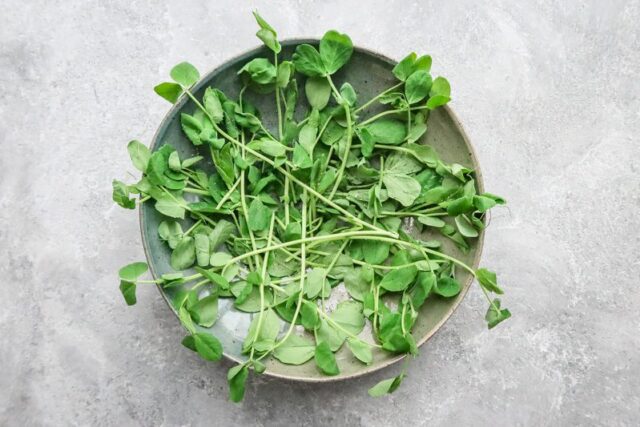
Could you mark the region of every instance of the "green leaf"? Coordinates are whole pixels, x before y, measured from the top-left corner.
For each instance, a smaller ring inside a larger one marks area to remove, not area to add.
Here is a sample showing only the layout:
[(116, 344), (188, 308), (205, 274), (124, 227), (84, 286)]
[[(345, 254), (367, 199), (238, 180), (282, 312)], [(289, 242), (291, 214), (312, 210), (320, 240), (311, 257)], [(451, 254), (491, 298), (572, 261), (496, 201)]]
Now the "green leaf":
[(348, 62), (353, 52), (353, 45), (351, 39), (345, 34), (341, 34), (334, 30), (330, 30), (323, 35), (319, 46), (320, 54), (324, 67), (328, 74), (333, 74)]
[(304, 328), (311, 331), (315, 330), (319, 325), (319, 318), (316, 304), (312, 302), (307, 301), (303, 301), (300, 313), (301, 317), (301, 322)]
[(336, 172), (335, 168), (328, 168), (322, 176), (320, 181), (317, 187), (318, 192), (323, 193), (330, 188), (336, 178)]
[(236, 103), (229, 101), (224, 101), (223, 102), (221, 98), (224, 114), (224, 124), (226, 128), (227, 133), (231, 136), (235, 138), (239, 137), (239, 133), (235, 119), (235, 113), (237, 105)]
[(260, 28), (256, 35), (268, 48), (277, 54), (281, 51), (281, 46), (277, 39), (277, 34), (275, 30), (259, 15), (257, 11), (254, 11), (253, 14)]
[(405, 84), (405, 96), (410, 105), (421, 101), (428, 95), (432, 85), (432, 79), (430, 74), (426, 71), (422, 70), (418, 70), (410, 75)]
[(210, 361), (217, 361), (221, 359), (223, 350), (221, 343), (215, 336), (205, 333), (196, 333), (192, 334), (195, 351), (204, 359)]
[(486, 192), (481, 195), (484, 197), (485, 197), (493, 199), (498, 205), (502, 205), (506, 204), (506, 200), (503, 198), (499, 196), (490, 193), (486, 193)]
[(409, 108), (409, 105), (406, 100), (404, 93), (400, 92), (391, 92), (381, 96), (379, 99), (379, 103), (386, 105), (390, 105), (399, 110), (405, 110)]
[(318, 110), (313, 110), (311, 114), (309, 115), (309, 119), (305, 125), (301, 128), (298, 137), (298, 141), (301, 146), (305, 148), (310, 157), (313, 155), (313, 151), (316, 144), (317, 135), (318, 129)]
[(276, 313), (272, 309), (268, 309), (263, 312), (262, 321), (260, 324), (260, 328), (258, 331), (258, 324), (260, 321), (260, 313), (256, 313), (253, 317), (243, 345), (243, 351), (245, 351), (252, 347), (261, 352), (263, 351), (267, 351), (272, 348), (280, 330), (281, 322)]
[(395, 119), (379, 119), (365, 126), (366, 128), (371, 135), (375, 143), (394, 145), (398, 145), (404, 142), (407, 135), (406, 127), (405, 123)]
[(170, 82), (163, 82), (154, 87), (154, 92), (163, 98), (173, 104), (178, 100), (183, 91), (182, 87), (178, 84)]
[(284, 61), (278, 65), (277, 72), (276, 83), (279, 88), (285, 88), (288, 86), (289, 82), (295, 71), (295, 68), (292, 62), (288, 61)]
[(385, 173), (383, 176), (383, 182), (387, 190), (389, 197), (396, 200), (406, 207), (411, 206), (419, 195), (420, 195), (421, 189), (420, 183), (415, 179), (407, 175), (393, 174), (389, 174)]
[(359, 301), (363, 301), (365, 295), (369, 290), (371, 284), (371, 280), (365, 280), (367, 279), (366, 275), (362, 274), (362, 269), (353, 269), (344, 275), (344, 284), (350, 296), (354, 299)]
[(244, 281), (233, 282), (230, 288), (231, 292), (235, 297), (234, 306), (238, 307), (242, 307), (244, 311), (254, 312), (261, 311), (261, 306), (255, 307), (255, 303), (260, 303), (259, 298), (259, 293), (255, 291), (258, 289), (252, 285), (254, 284)]
[[(181, 323), (191, 334), (195, 333), (196, 329), (195, 325), (187, 308), (186, 303), (188, 301), (188, 297), (192, 294), (189, 293), (185, 299), (181, 301), (178, 311), (178, 316)], [(194, 344), (194, 349), (195, 347), (195, 341)]]
[(184, 169), (188, 168), (202, 160), (203, 160), (203, 156), (196, 156), (185, 159), (183, 162), (182, 160), (181, 168)]
[(473, 197), (468, 196), (464, 196), (454, 200), (447, 205), (446, 209), (449, 216), (456, 216), (471, 211), (473, 208)]
[(487, 211), (498, 204), (494, 199), (481, 195), (474, 195), (473, 198), (473, 204), (478, 211), (483, 213)]
[(119, 288), (128, 306), (135, 305), (137, 301), (136, 296), (136, 284), (132, 282), (121, 280)]
[(361, 143), (361, 152), (364, 158), (368, 158), (371, 156), (375, 147), (375, 141), (373, 136), (367, 128), (356, 128), (355, 131)]
[(410, 293), (411, 301), (415, 309), (421, 307), (433, 288), (436, 282), (436, 277), (434, 273), (429, 271), (422, 271), (418, 273), (416, 279), (415, 284), (413, 288)]
[(414, 266), (410, 266), (389, 271), (379, 283), (382, 288), (392, 292), (399, 292), (405, 290), (414, 280), (418, 272), (417, 268)]
[(346, 82), (341, 86), (340, 90), (340, 94), (342, 98), (346, 101), (349, 106), (353, 106), (356, 104), (357, 100), (357, 95), (353, 87), (350, 83)]
[(391, 174), (408, 175), (422, 170), (423, 168), (419, 161), (415, 159), (412, 155), (400, 152), (394, 152), (385, 162), (384, 169), (384, 173)]
[(199, 325), (205, 327), (211, 327), (216, 322), (218, 313), (218, 297), (214, 295), (210, 295), (199, 300), (188, 309), (193, 320)]
[(273, 157), (280, 157), (286, 155), (286, 146), (279, 142), (269, 138), (262, 138), (251, 142), (248, 146), (249, 148), (263, 152), (263, 153)]
[(236, 228), (234, 224), (228, 221), (224, 220), (219, 220), (216, 224), (213, 230), (209, 235), (210, 246), (210, 250), (213, 251), (217, 250), (220, 245), (225, 243), (228, 239), (234, 232)]
[(210, 260), (210, 264), (213, 268), (214, 267), (226, 266), (232, 258), (232, 257), (229, 253), (223, 252), (216, 252), (211, 255)]
[(311, 299), (315, 298), (320, 294), (324, 287), (326, 279), (326, 269), (317, 267), (310, 270), (309, 271), (306, 276), (306, 281), (304, 290), (307, 298)]
[(187, 348), (195, 352), (196, 352), (195, 343), (195, 341), (192, 335), (186, 335), (181, 342), (182, 345)]
[(424, 123), (417, 123), (419, 124), (414, 124), (411, 128), (407, 136), (407, 142), (409, 143), (413, 143), (417, 141), (426, 133), (427, 129), (427, 125)]
[(393, 378), (383, 380), (378, 383), (374, 386), (368, 390), (368, 394), (372, 397), (380, 397), (386, 394), (392, 393), (399, 387), (403, 380), (405, 375), (406, 374), (402, 373), (398, 376)]
[(209, 86), (205, 91), (203, 99), (204, 106), (207, 112), (211, 117), (216, 124), (222, 122), (224, 117), (224, 113), (220, 99), (218, 95), (214, 89)]
[(312, 340), (292, 333), (281, 345), (274, 350), (273, 356), (278, 360), (283, 363), (291, 365), (299, 365), (305, 363), (314, 357), (315, 349), (315, 345)]
[(161, 275), (161, 279), (165, 287), (172, 284), (176, 283), (177, 284), (182, 284), (184, 281), (182, 272), (174, 272), (172, 273), (166, 273)]
[[(402, 316), (398, 313), (383, 314), (379, 330), (379, 337), (382, 343), (383, 349), (393, 353), (405, 353), (409, 352), (413, 354), (417, 354), (417, 347), (413, 336), (409, 333), (402, 332)], [(411, 326), (411, 314), (407, 313), (404, 317), (405, 321), (405, 328), (409, 329)]]
[(176, 82), (185, 87), (189, 87), (196, 83), (200, 79), (200, 75), (198, 71), (194, 66), (187, 62), (183, 62), (173, 67), (170, 73), (171, 78)]
[(439, 228), (443, 227), (446, 223), (442, 220), (436, 217), (434, 217), (426, 215), (422, 215), (417, 217), (418, 221), (422, 224), (432, 227)]
[(252, 364), (254, 368), (254, 372), (258, 374), (261, 374), (265, 372), (266, 368), (266, 366), (261, 362), (257, 360), (253, 360)]
[(262, 284), (263, 282), (262, 276), (258, 272), (254, 271), (252, 271), (247, 275), (246, 280), (248, 282), (254, 285), (258, 286)]
[(445, 236), (452, 240), (460, 250), (464, 253), (468, 253), (470, 248), (464, 237), (456, 231), (456, 229), (448, 224), (440, 228), (440, 233)]
[(434, 149), (430, 146), (419, 144), (411, 143), (407, 143), (403, 148), (410, 150), (411, 154), (417, 159), (426, 165), (432, 168), (436, 167), (439, 161), (438, 156)]
[(245, 74), (253, 82), (259, 85), (270, 85), (275, 83), (277, 74), (275, 66), (267, 58), (254, 58), (238, 71), (238, 74)]
[(340, 373), (335, 357), (327, 342), (322, 341), (316, 346), (315, 353), (315, 358), (316, 364), (324, 374), (332, 376)]
[(144, 173), (146, 171), (151, 155), (151, 154), (148, 148), (137, 140), (133, 140), (128, 143), (127, 148), (129, 154), (132, 162), (135, 167), (139, 170)]
[(444, 77), (438, 77), (433, 81), (433, 85), (431, 87), (429, 95), (429, 99), (427, 102), (427, 109), (433, 109), (439, 106), (444, 105), (450, 101), (450, 87), (449, 83)]
[(229, 369), (227, 376), (228, 383), (229, 389), (229, 399), (233, 402), (238, 402), (242, 401), (245, 393), (245, 386), (247, 378), (249, 373), (248, 366), (244, 364), (240, 364), (233, 367)]
[(511, 312), (507, 309), (501, 309), (501, 303), (497, 297), (490, 306), (485, 316), (489, 330), (496, 326), (503, 321), (511, 317)]
[(447, 104), (451, 99), (448, 97), (447, 97), (439, 95), (432, 97), (428, 100), (426, 105), (429, 110), (432, 110), (440, 106)]
[(301, 238), (301, 226), (300, 222), (290, 222), (286, 227), (284, 234), (284, 241), (288, 242), (291, 241), (297, 240)]
[(169, 168), (175, 172), (180, 172), (182, 168), (181, 162), (177, 151), (173, 151), (169, 156), (168, 163)]
[(209, 239), (207, 235), (198, 233), (194, 235), (195, 252), (196, 256), (197, 264), (202, 267), (206, 267), (209, 265), (210, 255), (210, 250)]
[(305, 84), (305, 93), (310, 106), (315, 109), (320, 110), (324, 109), (328, 103), (331, 93), (331, 87), (327, 79), (323, 77), (309, 77)]
[(347, 345), (348, 347), (356, 358), (367, 365), (371, 364), (373, 360), (373, 354), (372, 356), (371, 346), (365, 342), (350, 337), (347, 340)]
[(295, 144), (293, 154), (292, 161), (295, 166), (300, 169), (305, 169), (312, 168), (313, 164), (308, 152), (299, 144)]
[(503, 294), (503, 290), (498, 286), (496, 273), (493, 272), (485, 268), (481, 268), (476, 271), (476, 277), (481, 286), (489, 292), (493, 292), (497, 294)]
[(113, 189), (112, 196), (113, 201), (117, 203), (120, 206), (127, 209), (135, 209), (136, 205), (135, 199), (130, 199), (129, 196), (130, 194), (128, 186), (122, 182), (117, 180), (113, 180), (112, 185)]
[(431, 56), (427, 55), (422, 55), (424, 56), (418, 57), (414, 63), (414, 71), (417, 70), (423, 70), (428, 72), (431, 68), (432, 60)]
[(445, 297), (452, 297), (457, 295), (460, 293), (461, 287), (459, 283), (456, 279), (449, 277), (442, 277), (438, 278), (434, 288), (434, 292), (439, 295)]
[(181, 240), (173, 251), (171, 255), (171, 266), (176, 270), (183, 270), (187, 269), (193, 265), (196, 257), (194, 239), (190, 236), (186, 236)]
[(135, 282), (138, 278), (140, 276), (144, 274), (148, 271), (148, 265), (143, 262), (137, 262), (126, 265), (119, 270), (119, 278), (124, 281)]
[(327, 342), (330, 347), (331, 351), (337, 351), (341, 347), (347, 337), (340, 331), (328, 322), (323, 319), (321, 319), (319, 327), (316, 332), (318, 342)]
[(248, 224), (249, 228), (253, 231), (261, 231), (266, 230), (269, 226), (270, 219), (271, 213), (270, 209), (264, 205), (260, 198), (254, 198), (251, 203), (249, 207), (248, 218)]
[(462, 236), (472, 238), (478, 236), (478, 232), (467, 217), (464, 215), (460, 215), (455, 217), (455, 222), (460, 233)]
[[(174, 179), (169, 176), (175, 173), (168, 169), (168, 158), (171, 152), (175, 151), (175, 149), (168, 145), (163, 145), (160, 149), (152, 153), (147, 168), (146, 173), (149, 183), (155, 186), (163, 186), (171, 190), (182, 190), (185, 186), (184, 176), (180, 175), (178, 179)], [(150, 188), (149, 191), (155, 190), (152, 196), (157, 200), (165, 196), (155, 188)]]
[(203, 130), (203, 126), (200, 121), (193, 116), (183, 113), (182, 112), (180, 116), (181, 120), (181, 126), (183, 131), (189, 140), (195, 145), (201, 145), (202, 143), (200, 136)]
[(202, 274), (204, 278), (209, 280), (210, 282), (219, 286), (223, 290), (227, 290), (230, 286), (229, 282), (226, 278), (219, 274), (203, 269), (199, 267), (194, 267), (198, 273)]
[(308, 44), (302, 44), (297, 46), (292, 58), (296, 70), (305, 75), (311, 77), (319, 77), (327, 75), (327, 72), (324, 64), (319, 52), (312, 46)]
[(365, 322), (364, 316), (362, 312), (363, 308), (362, 304), (359, 302), (346, 300), (339, 303), (334, 311), (329, 316), (334, 322), (338, 324), (341, 328), (354, 335), (358, 335), (363, 330)]
[(397, 64), (396, 64), (392, 70), (392, 73), (401, 81), (406, 81), (409, 76), (413, 73), (415, 68), (414, 65), (416, 61), (417, 56), (415, 52), (412, 52), (404, 58)]

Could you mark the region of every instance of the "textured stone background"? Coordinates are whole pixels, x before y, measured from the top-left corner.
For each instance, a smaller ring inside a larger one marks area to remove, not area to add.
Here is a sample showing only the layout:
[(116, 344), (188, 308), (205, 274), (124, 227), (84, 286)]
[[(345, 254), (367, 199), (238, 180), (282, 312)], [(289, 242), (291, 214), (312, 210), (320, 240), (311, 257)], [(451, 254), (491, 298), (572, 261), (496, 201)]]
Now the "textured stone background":
[[(640, 414), (639, 206), (640, 132), (640, 1), (513, 2), (439, 1), (159, 1), (0, 0), (0, 299), (0, 425), (392, 425), (637, 425)], [(179, 346), (182, 330), (153, 287), (140, 289), (138, 306), (126, 308), (117, 289), (116, 268), (143, 257), (136, 215), (115, 206), (110, 199), (111, 178), (126, 179), (131, 168), (124, 145), (132, 137), (147, 142), (169, 106), (150, 90), (177, 61), (188, 59), (204, 71), (257, 44), (251, 9), (257, 7), (284, 37), (319, 36), (331, 26), (349, 33), (356, 44), (399, 58), (410, 49), (433, 54), (435, 72), (448, 76), (454, 91), (454, 106), (478, 151), (488, 189), (509, 199), (509, 208), (495, 211), (486, 240), (484, 262), (499, 271), (513, 318), (492, 332), (486, 331), (482, 317), (486, 305), (476, 288), (411, 366), (405, 384), (392, 396), (374, 401), (364, 393), (371, 384), (398, 371), (398, 366), (346, 384), (308, 385), (263, 378), (252, 380), (242, 406), (226, 402), (225, 364), (207, 364)]]

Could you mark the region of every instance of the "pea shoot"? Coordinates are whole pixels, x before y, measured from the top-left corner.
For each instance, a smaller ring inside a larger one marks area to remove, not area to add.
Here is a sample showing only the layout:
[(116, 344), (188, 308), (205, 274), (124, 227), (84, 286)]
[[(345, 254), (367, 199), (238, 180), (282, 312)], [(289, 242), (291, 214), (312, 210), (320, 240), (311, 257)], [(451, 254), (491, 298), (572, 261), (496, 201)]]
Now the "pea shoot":
[[(450, 239), (463, 254), (485, 226), (486, 211), (506, 201), (490, 193), (478, 194), (473, 171), (462, 165), (443, 162), (432, 147), (419, 143), (427, 131), (429, 112), (450, 102), (450, 85), (444, 77), (431, 78), (431, 56), (410, 53), (392, 69), (397, 83), (365, 102), (358, 99), (358, 88), (334, 77), (350, 60), (354, 47), (348, 35), (332, 30), (323, 35), (318, 46), (299, 44), (291, 58), (283, 58), (276, 31), (256, 12), (257, 34), (271, 53), (247, 62), (237, 73), (243, 87), (235, 97), (209, 86), (200, 100), (191, 90), (201, 77), (197, 69), (185, 61), (170, 70), (171, 81), (157, 85), (154, 92), (173, 104), (185, 96), (195, 107), (194, 114), (181, 114), (180, 123), (185, 136), (200, 154), (183, 159), (172, 145), (163, 145), (153, 152), (136, 140), (127, 146), (133, 164), (143, 175), (135, 185), (113, 180), (113, 200), (126, 210), (148, 203), (166, 218), (158, 226), (158, 236), (171, 250), (170, 264), (175, 271), (154, 280), (140, 280), (149, 268), (143, 261), (127, 265), (119, 271), (120, 289), (127, 304), (136, 304), (136, 286), (150, 283), (185, 289), (178, 307), (179, 318), (188, 333), (181, 343), (207, 360), (218, 361), (224, 352), (221, 342), (207, 330), (218, 320), (218, 298), (232, 298), (235, 309), (253, 314), (242, 348), (247, 360), (228, 371), (229, 397), (234, 403), (242, 400), (250, 369), (259, 374), (265, 371), (264, 359), (272, 357), (285, 364), (298, 365), (312, 361), (324, 375), (338, 375), (341, 370), (334, 353), (346, 345), (356, 360), (365, 365), (373, 363), (373, 347), (397, 354), (417, 355), (418, 350), (412, 329), (427, 298), (453, 298), (462, 291), (457, 272), (466, 271), (475, 277), (489, 304), (485, 319), (490, 329), (511, 316), (496, 296), (503, 293), (495, 273), (485, 268), (475, 269), (442, 250), (442, 239)], [(248, 90), (272, 98), (277, 114), (277, 129), (267, 129), (257, 108), (243, 96)], [(394, 392), (405, 377), (405, 363), (399, 376), (380, 382), (368, 391), (372, 397)], [(337, 286), (345, 287), (349, 297), (330, 311), (326, 303)], [(409, 230), (430, 230), (443, 238), (423, 241)], [(376, 341), (371, 342), (359, 336), (368, 321)], [(386, 105), (386, 110), (372, 115), (368, 107)], [(302, 120), (295, 112), (306, 108)]]

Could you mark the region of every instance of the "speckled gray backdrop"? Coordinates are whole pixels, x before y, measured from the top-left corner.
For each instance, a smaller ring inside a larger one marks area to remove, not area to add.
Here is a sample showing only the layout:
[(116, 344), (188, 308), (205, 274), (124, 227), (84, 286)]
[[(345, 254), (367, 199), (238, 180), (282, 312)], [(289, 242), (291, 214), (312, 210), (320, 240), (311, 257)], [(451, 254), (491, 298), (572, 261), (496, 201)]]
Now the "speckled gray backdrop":
[[(442, 1), (156, 1), (0, 0), (0, 425), (460, 425), (637, 425), (640, 409), (640, 220), (639, 209), (640, 169), (640, 1), (509, 2)], [(308, 385), (264, 378), (251, 381), (244, 404), (235, 406), (226, 401), (225, 364), (206, 363), (179, 345), (183, 331), (154, 288), (141, 288), (137, 306), (126, 308), (117, 289), (116, 268), (143, 257), (136, 214), (116, 207), (110, 199), (110, 179), (127, 179), (132, 169), (124, 146), (132, 137), (148, 142), (169, 106), (151, 91), (174, 64), (186, 58), (205, 71), (258, 43), (250, 10), (256, 6), (284, 36), (319, 36), (331, 26), (349, 33), (356, 44), (399, 58), (410, 49), (432, 54), (436, 72), (447, 76), (453, 85), (454, 107), (478, 151), (488, 190), (506, 196), (511, 206), (492, 215), (483, 260), (499, 272), (513, 318), (492, 332), (486, 330), (482, 317), (486, 305), (474, 288), (454, 316), (422, 350), (402, 388), (388, 398), (371, 400), (364, 391), (375, 382), (397, 371), (397, 367), (348, 383)]]

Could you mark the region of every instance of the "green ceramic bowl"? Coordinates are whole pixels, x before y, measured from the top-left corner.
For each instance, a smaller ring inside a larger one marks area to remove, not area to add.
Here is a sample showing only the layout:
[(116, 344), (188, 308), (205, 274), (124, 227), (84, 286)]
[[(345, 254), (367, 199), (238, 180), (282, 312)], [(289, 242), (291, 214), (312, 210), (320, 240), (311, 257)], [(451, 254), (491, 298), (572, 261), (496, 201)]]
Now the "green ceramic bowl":
[[(465, 133), (451, 109), (445, 106), (435, 110), (429, 117), (427, 134), (421, 142), (433, 146), (445, 162), (456, 162), (475, 169), (478, 191), (483, 192), (482, 179), (477, 159)], [(335, 82), (349, 81), (357, 91), (358, 98), (364, 102), (383, 90), (397, 83), (391, 71), (396, 61), (365, 49), (356, 48), (349, 63), (334, 76)], [(337, 380), (354, 377), (378, 370), (403, 358), (374, 348), (374, 362), (367, 367), (354, 358), (345, 345), (336, 355), (341, 373), (336, 376), (324, 376), (316, 367), (313, 360), (299, 366), (285, 365), (274, 359), (268, 360), (266, 374), (287, 379), (313, 382)], [(219, 306), (219, 319), (210, 331), (222, 342), (226, 357), (235, 361), (245, 361), (245, 356), (241, 354), (241, 346), (253, 315), (234, 310), (231, 299), (221, 299)], [(472, 277), (465, 271), (458, 269), (458, 277), (464, 288), (456, 298), (446, 299), (435, 297), (429, 298), (423, 306), (413, 330), (414, 335), (420, 345), (426, 342), (445, 322), (463, 299), (472, 281)], [(140, 212), (140, 220), (143, 244), (152, 275), (156, 277), (172, 271), (170, 264), (170, 250), (159, 238), (157, 232), (158, 225), (164, 218), (149, 204), (144, 204)], [(241, 88), (236, 73), (245, 63), (256, 57), (270, 57), (266, 49), (262, 47), (250, 51), (228, 61), (203, 77), (193, 89), (197, 97), (201, 98), (206, 87), (215, 86), (234, 98)], [(166, 143), (172, 144), (179, 152), (182, 158), (196, 154), (196, 149), (182, 133), (180, 125), (180, 112), (192, 113), (195, 106), (187, 97), (183, 97), (170, 110), (162, 122), (151, 144), (152, 151)], [(264, 123), (273, 130), (277, 127), (274, 101), (270, 97), (248, 93), (244, 95), (262, 111)], [(447, 239), (443, 239), (444, 250), (476, 268), (481, 254), (483, 233), (472, 242), (469, 254), (462, 254)], [(283, 42), (282, 56), (289, 58), (297, 44), (303, 43), (318, 44), (318, 40), (290, 40)], [(158, 288), (175, 314), (177, 298), (182, 290)], [(371, 331), (365, 328), (360, 337), (373, 343)], [(362, 118), (381, 110), (378, 105), (363, 113)], [(305, 78), (298, 78), (299, 86)], [(300, 93), (305, 94), (301, 85)]]

